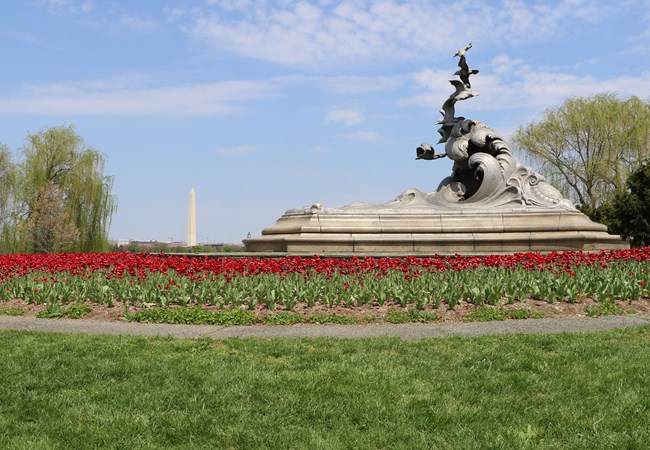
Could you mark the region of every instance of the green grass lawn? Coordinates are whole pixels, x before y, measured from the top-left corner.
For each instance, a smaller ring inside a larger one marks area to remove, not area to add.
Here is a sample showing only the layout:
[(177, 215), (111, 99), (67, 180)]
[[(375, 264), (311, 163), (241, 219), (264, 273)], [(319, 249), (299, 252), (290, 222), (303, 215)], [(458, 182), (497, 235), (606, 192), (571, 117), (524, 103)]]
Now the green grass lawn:
[(0, 332), (0, 449), (100, 448), (242, 448), (325, 448), (443, 448), (456, 449), (523, 448), (592, 449), (649, 448), (650, 432), (650, 326), (618, 331), (579, 334), (441, 338), (410, 341), (389, 338), (360, 340), (313, 339), (236, 339), (220, 341), (116, 336), (97, 336), (10, 331)]

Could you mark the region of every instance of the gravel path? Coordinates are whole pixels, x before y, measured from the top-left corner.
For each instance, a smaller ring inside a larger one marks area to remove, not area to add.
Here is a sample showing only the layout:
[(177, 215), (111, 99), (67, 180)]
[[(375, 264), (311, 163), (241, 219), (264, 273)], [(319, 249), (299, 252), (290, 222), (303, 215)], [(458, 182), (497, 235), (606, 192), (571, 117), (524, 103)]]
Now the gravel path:
[(650, 325), (650, 315), (630, 315), (626, 316), (610, 316), (597, 318), (577, 317), (516, 320), (477, 323), (385, 324), (349, 325), (313, 325), (303, 324), (283, 326), (232, 326), (149, 324), (118, 322), (104, 322), (67, 319), (41, 319), (30, 317), (0, 316), (0, 330), (23, 330), (53, 332), (120, 335), (169, 336), (183, 338), (196, 338), (205, 337), (215, 339), (256, 337), (261, 338), (316, 338), (320, 337), (343, 338), (398, 337), (402, 339), (414, 339), (447, 336), (470, 336), (499, 334), (526, 333), (530, 334), (599, 331), (628, 327)]

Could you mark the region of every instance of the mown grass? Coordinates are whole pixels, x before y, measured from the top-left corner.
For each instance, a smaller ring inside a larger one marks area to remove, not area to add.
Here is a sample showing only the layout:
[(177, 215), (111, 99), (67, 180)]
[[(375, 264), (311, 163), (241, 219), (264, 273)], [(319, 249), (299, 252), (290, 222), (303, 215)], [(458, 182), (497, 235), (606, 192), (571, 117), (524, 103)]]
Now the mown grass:
[(646, 448), (650, 438), (650, 390), (650, 327), (582, 334), (458, 337), (405, 341), (390, 338), (358, 340), (314, 339), (235, 339), (219, 341), (115, 336), (94, 336), (11, 331), (0, 332), (0, 374), (0, 448), (190, 448), (409, 448), (489, 449), (494, 448)]

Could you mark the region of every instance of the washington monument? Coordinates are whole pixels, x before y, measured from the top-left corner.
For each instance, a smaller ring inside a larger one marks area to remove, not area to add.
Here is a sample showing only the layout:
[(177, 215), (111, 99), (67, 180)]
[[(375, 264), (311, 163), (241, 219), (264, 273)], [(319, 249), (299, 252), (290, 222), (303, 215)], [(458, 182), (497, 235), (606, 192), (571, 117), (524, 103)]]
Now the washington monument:
[(188, 232), (187, 245), (191, 247), (192, 246), (196, 246), (196, 193), (193, 187), (190, 192), (189, 201), (188, 227)]

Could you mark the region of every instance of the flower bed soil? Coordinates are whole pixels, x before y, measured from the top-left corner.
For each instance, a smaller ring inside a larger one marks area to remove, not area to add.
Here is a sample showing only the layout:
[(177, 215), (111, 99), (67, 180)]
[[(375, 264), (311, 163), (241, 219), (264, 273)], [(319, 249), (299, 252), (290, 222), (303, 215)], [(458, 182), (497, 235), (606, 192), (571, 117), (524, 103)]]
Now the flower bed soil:
[[(587, 316), (586, 311), (589, 307), (598, 308), (600, 303), (592, 299), (586, 299), (580, 303), (559, 302), (553, 303), (537, 300), (529, 300), (522, 303), (506, 304), (499, 306), (505, 310), (513, 310), (522, 309), (541, 312), (545, 318), (571, 317)], [(300, 315), (327, 314), (334, 314), (368, 318), (368, 322), (382, 322), (390, 308), (406, 310), (398, 305), (386, 304), (382, 306), (375, 306), (369, 305), (358, 307), (354, 306), (348, 307), (339, 306), (333, 307), (318, 304), (310, 308), (304, 304), (300, 303), (290, 311)], [(112, 322), (111, 321), (124, 321), (124, 313), (126, 309), (133, 314), (146, 307), (125, 306), (122, 302), (116, 301), (113, 307), (102, 304), (85, 303), (91, 307), (91, 311), (79, 320)], [(452, 309), (443, 304), (439, 309), (428, 307), (424, 310), (437, 313), (440, 317), (440, 322), (446, 323), (463, 322), (466, 315), (478, 307), (468, 302), (462, 302)], [(635, 301), (617, 301), (616, 304), (627, 314), (635, 314), (650, 315), (650, 297)], [(47, 306), (43, 304), (38, 305), (17, 299), (0, 303), (0, 306), (8, 308), (19, 308), (25, 311), (25, 316), (34, 317)], [(256, 314), (261, 317), (285, 310), (281, 308), (271, 311), (259, 305), (255, 310)], [(217, 307), (203, 306), (206, 311), (219, 311)]]

